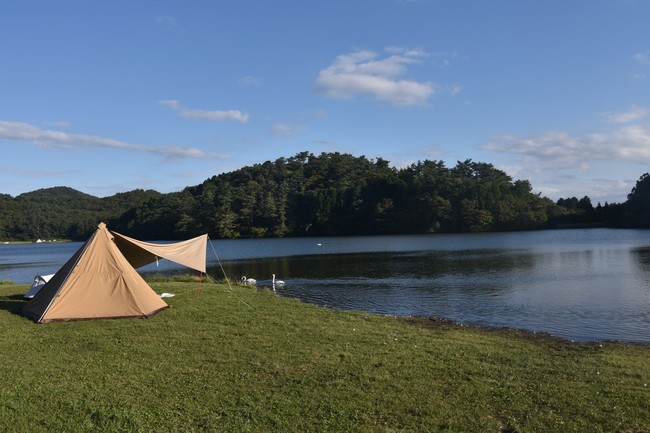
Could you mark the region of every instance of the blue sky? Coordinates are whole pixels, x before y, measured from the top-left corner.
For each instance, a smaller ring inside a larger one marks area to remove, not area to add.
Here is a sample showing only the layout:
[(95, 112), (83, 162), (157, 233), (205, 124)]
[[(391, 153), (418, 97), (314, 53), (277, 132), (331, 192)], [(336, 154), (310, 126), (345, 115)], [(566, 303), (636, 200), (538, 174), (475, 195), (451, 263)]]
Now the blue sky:
[(641, 175), (650, 169), (650, 0), (478, 0), (180, 1), (52, 1), (6, 0), (0, 9), (0, 192), (14, 196), (43, 187), (68, 186), (99, 197), (140, 188), (172, 193), (215, 175), (301, 152), (341, 152), (383, 158), (400, 168), (423, 159), (443, 160), (449, 168), (464, 159), (491, 163), (514, 178), (530, 180), (535, 191), (552, 199), (589, 196), (593, 202), (623, 202)]

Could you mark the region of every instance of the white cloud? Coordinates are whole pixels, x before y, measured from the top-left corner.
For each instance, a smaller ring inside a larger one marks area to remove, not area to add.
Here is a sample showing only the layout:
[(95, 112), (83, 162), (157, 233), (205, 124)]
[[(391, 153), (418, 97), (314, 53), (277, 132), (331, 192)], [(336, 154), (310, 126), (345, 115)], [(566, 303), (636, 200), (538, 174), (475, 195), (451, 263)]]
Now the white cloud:
[(642, 52), (634, 54), (634, 57), (633, 55), (634, 60), (641, 64), (650, 65), (650, 51), (645, 51), (647, 52)]
[(178, 100), (161, 100), (160, 99), (159, 104), (165, 106), (174, 110), (178, 110), (182, 109)]
[(379, 100), (400, 106), (424, 105), (429, 97), (435, 93), (435, 85), (430, 82), (420, 82), (410, 79), (400, 79), (408, 70), (407, 66), (417, 62), (428, 54), (420, 50), (409, 50), (396, 47), (387, 48), (388, 56), (380, 58), (377, 53), (370, 51), (358, 51), (348, 54), (338, 56), (333, 64), (321, 71), (315, 81), (315, 88), (329, 97), (348, 99), (358, 95), (369, 95)]
[(617, 123), (627, 123), (636, 121), (641, 120), (647, 117), (650, 117), (650, 109), (634, 106), (632, 106), (628, 111), (620, 113), (608, 113), (604, 116), (610, 121)]
[[(510, 157), (508, 163), (526, 169), (521, 171), (508, 170), (508, 172), (528, 177), (540, 192), (546, 195), (552, 195), (556, 198), (589, 195), (595, 201), (619, 202), (626, 196), (634, 182), (626, 178), (630, 172), (634, 172), (633, 164), (650, 164), (650, 123), (644, 120), (650, 117), (650, 110), (633, 106), (629, 111), (617, 113), (607, 113), (602, 116), (606, 120), (614, 123), (615, 127), (596, 133), (576, 135), (563, 131), (548, 131), (528, 137), (509, 135), (497, 136), (489, 142), (479, 146), (483, 150), (500, 153)], [(606, 176), (606, 179), (580, 180), (584, 177), (588, 178), (594, 175)], [(562, 173), (570, 173), (574, 175), (571, 179), (563, 178)], [(588, 176), (577, 176), (578, 172), (589, 172)]]
[(252, 76), (247, 76), (241, 78), (237, 81), (239, 85), (246, 86), (251, 86), (251, 87), (260, 85), (262, 84), (262, 80), (256, 77)]
[(158, 24), (164, 27), (171, 29), (177, 27), (176, 19), (174, 17), (163, 15), (154, 18), (154, 21)]
[(613, 203), (622, 203), (636, 182), (632, 180), (618, 179), (595, 179), (585, 184), (575, 177), (566, 177), (559, 181), (549, 180), (545, 182), (535, 182), (535, 185), (542, 184), (534, 190), (541, 192), (542, 195), (556, 200), (560, 198), (577, 197), (583, 197), (587, 194), (591, 199), (594, 206), (599, 203), (603, 206), (606, 202)]
[(519, 159), (521, 164), (533, 171), (541, 171), (553, 169), (576, 168), (585, 172), (591, 162), (600, 161), (617, 161), (641, 163), (650, 163), (650, 127), (634, 125), (622, 128), (610, 133), (593, 134), (582, 137), (576, 137), (562, 131), (550, 131), (531, 137), (501, 136), (479, 147), (485, 150), (509, 154), (513, 155)]
[(248, 119), (249, 115), (238, 110), (218, 111), (207, 111), (200, 109), (195, 109), (189, 110), (185, 109), (180, 112), (181, 117), (201, 120), (218, 121), (224, 121), (231, 120), (246, 123)]
[(160, 104), (178, 112), (181, 117), (200, 120), (217, 121), (238, 121), (245, 124), (249, 119), (249, 115), (238, 110), (229, 110), (225, 111), (217, 110), (209, 111), (201, 109), (188, 109), (182, 106), (178, 100), (160, 100)]
[(292, 125), (281, 123), (277, 123), (279, 124), (274, 124), (271, 128), (271, 134), (276, 137), (286, 137), (294, 135), (295, 133), (304, 128), (300, 125)]
[(388, 46), (383, 50), (389, 53), (398, 55), (402, 55), (414, 58), (424, 58), (429, 57), (429, 54), (425, 51), (419, 48), (413, 49), (396, 46)]
[(43, 130), (36, 126), (26, 123), (18, 122), (0, 121), (0, 139), (4, 139), (30, 142), (43, 147), (66, 149), (72, 149), (100, 147), (155, 154), (172, 159), (197, 158), (202, 159), (220, 159), (225, 157), (218, 154), (197, 149), (178, 146), (148, 146), (133, 144), (121, 141), (92, 135), (76, 134), (50, 130)]
[(463, 90), (463, 87), (460, 85), (453, 85), (449, 87), (448, 90), (450, 94), (455, 96), (460, 94)]
[(650, 127), (646, 127), (638, 125), (631, 125), (617, 131), (614, 135), (613, 145), (618, 146), (614, 153), (621, 159), (635, 162), (646, 163), (650, 161)]

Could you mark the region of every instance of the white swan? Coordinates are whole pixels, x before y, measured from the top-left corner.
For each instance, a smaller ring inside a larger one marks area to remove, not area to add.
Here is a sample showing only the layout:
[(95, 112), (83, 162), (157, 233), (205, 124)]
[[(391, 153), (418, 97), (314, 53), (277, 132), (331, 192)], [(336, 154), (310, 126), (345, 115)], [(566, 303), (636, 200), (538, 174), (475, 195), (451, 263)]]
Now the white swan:
[(247, 276), (243, 276), (241, 280), (243, 285), (256, 285), (257, 282), (256, 279), (250, 278), (245, 277)]
[(280, 287), (284, 286), (285, 282), (282, 280), (276, 280), (276, 278), (275, 274), (272, 274), (273, 287), (277, 286)]

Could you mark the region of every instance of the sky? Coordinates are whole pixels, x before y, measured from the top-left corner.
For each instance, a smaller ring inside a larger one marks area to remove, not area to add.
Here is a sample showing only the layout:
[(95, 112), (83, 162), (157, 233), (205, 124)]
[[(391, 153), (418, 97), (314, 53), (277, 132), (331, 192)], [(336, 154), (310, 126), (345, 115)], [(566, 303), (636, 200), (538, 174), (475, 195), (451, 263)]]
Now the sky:
[(165, 194), (198, 184), (214, 175), (304, 152), (337, 152), (387, 160), (398, 169), (423, 160), (440, 160), (449, 168), (466, 159), (492, 164), (514, 178), (530, 181), (534, 192), (553, 199), (590, 196), (592, 203), (623, 203), (639, 177), (650, 170), (650, 0), (349, 0), (303, 1), (294, 0), (180, 1), (160, 0), (62, 1), (3, 0), (0, 10), (0, 192), (14, 196), (38, 189), (64, 185), (101, 198), (136, 189), (153, 189)]

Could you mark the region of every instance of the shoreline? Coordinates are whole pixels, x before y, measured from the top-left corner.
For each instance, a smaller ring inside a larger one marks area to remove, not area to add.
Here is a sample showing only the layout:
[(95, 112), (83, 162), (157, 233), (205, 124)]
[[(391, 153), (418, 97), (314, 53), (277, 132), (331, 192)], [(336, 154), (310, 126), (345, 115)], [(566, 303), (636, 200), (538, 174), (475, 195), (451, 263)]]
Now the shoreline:
[[(396, 318), (410, 325), (426, 328), (444, 330), (451, 327), (458, 329), (471, 329), (489, 333), (505, 333), (525, 338), (530, 341), (563, 343), (570, 345), (578, 344), (583, 345), (619, 344), (646, 347), (650, 347), (650, 342), (631, 340), (609, 339), (593, 339), (589, 340), (575, 339), (559, 336), (547, 331), (539, 331), (522, 328), (502, 326), (492, 326), (485, 324), (460, 322), (448, 317), (430, 316), (422, 316), (387, 314), (358, 310), (345, 309), (321, 305), (311, 302), (304, 301), (294, 296), (285, 296), (266, 286), (254, 287), (259, 291), (266, 291), (281, 298), (293, 300), (305, 305), (310, 305), (335, 311), (366, 314), (381, 317)], [(153, 274), (144, 279), (151, 285), (163, 282), (188, 283), (196, 283), (197, 277), (189, 274), (172, 276), (171, 278), (162, 276), (158, 274)], [(28, 283), (17, 284), (9, 280), (0, 281), (0, 287), (24, 286), (25, 294), (32, 285)], [(212, 284), (226, 285), (225, 283), (216, 281), (211, 276)], [(251, 288), (251, 286), (237, 284), (233, 286), (244, 288)]]
[[(538, 331), (521, 328), (502, 326), (492, 326), (484, 324), (472, 323), (462, 323), (448, 317), (430, 316), (422, 316), (387, 314), (375, 313), (362, 310), (350, 310), (327, 306), (323, 306), (315, 303), (307, 302), (292, 296), (283, 296), (270, 288), (265, 286), (257, 287), (258, 292), (265, 290), (281, 298), (293, 300), (305, 305), (310, 305), (335, 311), (366, 314), (381, 317), (393, 318), (401, 320), (408, 324), (425, 328), (444, 330), (450, 327), (458, 329), (471, 329), (491, 333), (505, 333), (523, 337), (530, 341), (563, 343), (570, 345), (591, 345), (614, 344), (631, 345), (645, 347), (650, 347), (650, 342), (628, 340), (606, 339), (598, 339), (588, 340), (572, 339), (556, 335), (546, 331)], [(248, 288), (251, 286), (239, 285), (237, 287)]]

